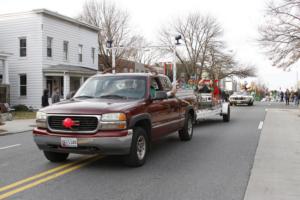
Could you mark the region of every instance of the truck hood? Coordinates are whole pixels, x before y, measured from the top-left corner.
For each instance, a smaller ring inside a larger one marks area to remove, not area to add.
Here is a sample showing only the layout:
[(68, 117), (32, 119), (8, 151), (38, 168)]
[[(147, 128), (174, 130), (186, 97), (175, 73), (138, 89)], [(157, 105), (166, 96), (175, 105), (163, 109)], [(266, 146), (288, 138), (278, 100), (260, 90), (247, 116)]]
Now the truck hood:
[(96, 115), (113, 112), (124, 112), (129, 109), (137, 106), (140, 102), (139, 100), (125, 100), (103, 99), (86, 99), (84, 100), (70, 100), (57, 103), (42, 109), (40, 111), (50, 114), (79, 114), (92, 115)]

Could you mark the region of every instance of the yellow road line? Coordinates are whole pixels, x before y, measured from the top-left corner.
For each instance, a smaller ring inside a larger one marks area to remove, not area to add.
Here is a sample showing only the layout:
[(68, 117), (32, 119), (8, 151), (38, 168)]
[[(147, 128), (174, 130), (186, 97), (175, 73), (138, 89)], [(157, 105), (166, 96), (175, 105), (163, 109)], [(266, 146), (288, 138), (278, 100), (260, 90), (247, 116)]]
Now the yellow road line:
[(0, 200), (2, 200), (13, 195), (36, 186), (51, 180), (61, 176), (67, 173), (71, 172), (91, 163), (103, 157), (99, 156), (96, 156), (89, 159), (85, 162), (82, 163), (66, 169), (40, 179), (28, 184), (15, 189), (0, 195)]
[(5, 186), (0, 188), (0, 192), (2, 192), (13, 188), (25, 183), (29, 182), (47, 175), (63, 169), (74, 165), (85, 161), (91, 158), (90, 155), (89, 157), (85, 157), (77, 161), (62, 165), (51, 169), (33, 176), (29, 177), (11, 184)]

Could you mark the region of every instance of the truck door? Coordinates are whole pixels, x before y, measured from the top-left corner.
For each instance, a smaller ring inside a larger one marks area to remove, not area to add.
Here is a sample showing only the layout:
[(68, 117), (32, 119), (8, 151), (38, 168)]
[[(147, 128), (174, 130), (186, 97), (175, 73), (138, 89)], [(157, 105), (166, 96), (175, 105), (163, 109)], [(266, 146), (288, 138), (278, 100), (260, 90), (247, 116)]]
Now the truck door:
[[(163, 102), (168, 108), (167, 113), (167, 119), (168, 123), (166, 127), (169, 131), (164, 132), (167, 134), (174, 131), (178, 130), (180, 123), (181, 119), (180, 118), (180, 108), (181, 106), (178, 99), (177, 99), (175, 95), (169, 95), (167, 100), (166, 98)], [(169, 92), (171, 91), (173, 86), (167, 76), (161, 76), (159, 77), (160, 83), (164, 91)]]
[[(151, 101), (147, 107), (148, 112), (151, 116), (152, 122), (152, 139), (156, 139), (164, 135), (168, 130), (167, 131), (165, 127), (169, 122), (169, 118), (168, 114), (170, 113), (171, 107), (166, 101), (168, 99), (163, 99), (165, 100), (151, 100)], [(163, 89), (159, 81), (159, 77), (152, 77), (150, 81), (150, 86), (151, 86), (155, 89), (155, 93), (157, 91), (163, 91)]]

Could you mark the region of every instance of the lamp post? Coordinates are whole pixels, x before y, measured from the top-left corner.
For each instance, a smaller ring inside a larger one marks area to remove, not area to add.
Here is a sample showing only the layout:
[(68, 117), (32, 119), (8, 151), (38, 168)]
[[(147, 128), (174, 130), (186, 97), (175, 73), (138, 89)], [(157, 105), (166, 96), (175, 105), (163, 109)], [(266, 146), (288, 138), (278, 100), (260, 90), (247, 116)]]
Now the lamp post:
[(298, 71), (296, 71), (296, 79), (297, 83), (296, 81), (297, 92), (299, 88), (299, 82), (298, 75)]
[(173, 60), (173, 84), (176, 84), (177, 71), (176, 60), (176, 46), (179, 45), (180, 45), (179, 39), (180, 40), (182, 38), (181, 35), (179, 35), (175, 37), (176, 42), (173, 48), (173, 57), (174, 55)]
[(107, 43), (107, 48), (111, 50), (112, 56), (112, 72), (114, 75), (116, 71), (115, 70), (115, 50), (117, 49), (113, 48), (112, 43), (113, 45), (113, 40), (108, 40)]

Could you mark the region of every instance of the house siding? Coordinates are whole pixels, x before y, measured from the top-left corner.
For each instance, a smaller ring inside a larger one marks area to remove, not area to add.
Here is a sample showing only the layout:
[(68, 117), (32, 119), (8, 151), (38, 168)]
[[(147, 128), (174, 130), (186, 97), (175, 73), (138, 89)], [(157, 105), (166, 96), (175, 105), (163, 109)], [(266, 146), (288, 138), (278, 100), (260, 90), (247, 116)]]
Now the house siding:
[[(10, 16), (0, 16), (0, 46), (3, 51), (13, 53), (8, 59), (9, 66), (10, 94), (11, 104), (15, 105), (20, 104), (24, 104), (28, 106), (37, 107), (40, 103), (40, 99), (42, 92), (42, 84), (41, 80), (42, 74), (42, 57), (41, 46), (42, 42), (41, 25), (41, 17), (36, 15), (37, 14), (30, 13), (26, 14)], [(27, 97), (20, 97), (19, 84), (19, 74), (27, 74)], [(26, 37), (27, 41), (27, 57), (19, 57), (19, 37)]]
[[(41, 96), (46, 85), (45, 78), (43, 72), (43, 68), (53, 65), (73, 65), (91, 68), (97, 70), (98, 66), (98, 42), (98, 36), (96, 31), (75, 23), (68, 22), (62, 19), (43, 13), (28, 12), (26, 13), (0, 15), (0, 45), (1, 51), (8, 52), (13, 54), (8, 58), (10, 86), (10, 97), (12, 105), (23, 104), (36, 108), (41, 108)], [(27, 74), (27, 97), (20, 97), (20, 84), (19, 75), (22, 74)], [(27, 57), (19, 57), (19, 37), (26, 37), (27, 41)], [(69, 41), (69, 46), (68, 61), (64, 61), (63, 54), (63, 41)], [(52, 58), (47, 58), (47, 37), (52, 37)], [(83, 44), (83, 63), (78, 62), (78, 44)], [(95, 60), (93, 65), (91, 54), (91, 48), (95, 48)]]
[[(98, 66), (98, 60), (97, 51), (95, 51), (95, 60), (93, 64), (91, 54), (91, 48), (98, 49), (97, 40), (97, 33), (90, 30), (84, 27), (60, 20), (50, 16), (43, 15), (42, 21), (43, 25), (43, 66), (52, 65), (59, 65), (59, 64), (80, 66), (90, 68), (97, 70)], [(47, 37), (53, 38), (52, 44), (53, 54), (51, 58), (47, 57)], [(68, 57), (69, 57), (67, 61), (64, 60), (63, 47), (63, 41), (68, 41)], [(79, 44), (83, 45), (83, 62), (78, 62), (78, 46)]]

